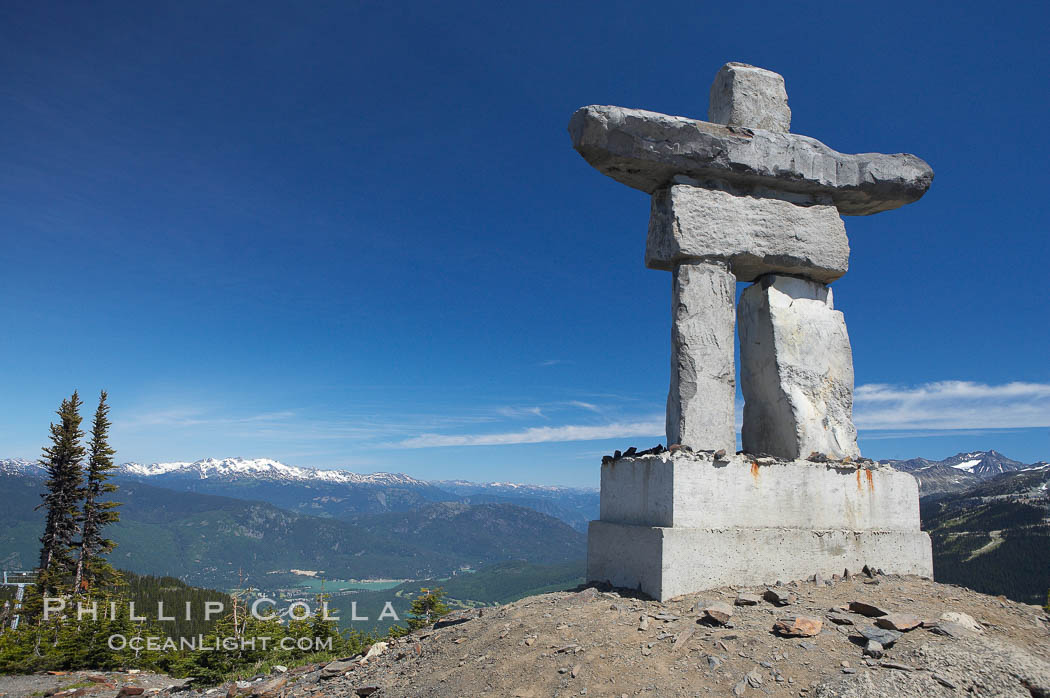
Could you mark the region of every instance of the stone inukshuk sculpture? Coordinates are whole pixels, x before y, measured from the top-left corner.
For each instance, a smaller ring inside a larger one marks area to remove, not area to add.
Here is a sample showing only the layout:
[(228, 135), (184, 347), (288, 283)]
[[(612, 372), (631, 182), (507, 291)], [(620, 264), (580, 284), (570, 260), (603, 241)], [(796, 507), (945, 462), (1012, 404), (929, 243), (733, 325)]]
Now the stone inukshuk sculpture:
[[(780, 546), (797, 534), (858, 533), (836, 542), (832, 534), (824, 542), (843, 550), (817, 553), (807, 574), (866, 563), (898, 571), (932, 575), (928, 537), (919, 532), (917, 492), (913, 478), (862, 462), (852, 419), (853, 371), (851, 350), (842, 313), (835, 310), (829, 284), (847, 272), (849, 247), (841, 215), (865, 215), (893, 209), (920, 199), (932, 182), (932, 169), (915, 155), (841, 154), (811, 138), (788, 133), (791, 115), (782, 76), (737, 62), (721, 68), (711, 88), (708, 122), (619, 107), (589, 106), (576, 111), (568, 126), (575, 148), (595, 169), (652, 197), (645, 261), (648, 267), (672, 272), (671, 380), (667, 404), (667, 441), (684, 449), (603, 464), (600, 522), (592, 522), (589, 538), (589, 577), (635, 587), (661, 598), (719, 583), (763, 582), (792, 577), (792, 569), (733, 547), (734, 534), (711, 537), (714, 524), (764, 532), (767, 544)], [(741, 387), (745, 399), (741, 456), (736, 456), (735, 413), (734, 317), (740, 335)], [(721, 552), (747, 568), (730, 578), (695, 547), (712, 544), (729, 546)], [(769, 471), (781, 490), (776, 501), (755, 500), (763, 482), (761, 465), (782, 465)], [(842, 489), (842, 475), (856, 472), (857, 486), (821, 515), (805, 514), (806, 507), (822, 507)], [(752, 507), (785, 514), (773, 528), (794, 533), (770, 537)], [(727, 474), (745, 466), (747, 492)], [(796, 557), (807, 552), (808, 538), (788, 547)], [(734, 314), (737, 281), (754, 283), (744, 291)], [(902, 534), (888, 549), (878, 542), (890, 531)], [(834, 464), (817, 466), (802, 460), (816, 454)], [(717, 462), (701, 451), (730, 453)], [(875, 488), (874, 472), (888, 486)], [(700, 463), (715, 465), (709, 472), (696, 469)], [(722, 498), (716, 515), (710, 498)]]

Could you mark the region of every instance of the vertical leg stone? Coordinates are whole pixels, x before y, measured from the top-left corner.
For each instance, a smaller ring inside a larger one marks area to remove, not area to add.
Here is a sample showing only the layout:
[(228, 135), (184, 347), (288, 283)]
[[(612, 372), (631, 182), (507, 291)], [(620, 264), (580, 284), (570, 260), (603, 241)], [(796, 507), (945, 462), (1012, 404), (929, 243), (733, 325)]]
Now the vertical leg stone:
[(753, 453), (763, 453), (790, 459), (805, 458), (815, 451), (836, 460), (860, 455), (852, 413), (854, 378), (851, 348), (842, 312), (834, 311), (832, 291), (824, 284), (804, 279), (769, 274), (759, 279), (742, 294), (738, 311), (741, 352), (741, 386), (745, 401), (742, 434), (743, 450)]
[(736, 280), (725, 262), (691, 261), (679, 264), (673, 269), (671, 379), (667, 407), (667, 439), (669, 444), (679, 443), (697, 449), (725, 450), (733, 454), (736, 449), (734, 421), (735, 379), (734, 344), (734, 305)]

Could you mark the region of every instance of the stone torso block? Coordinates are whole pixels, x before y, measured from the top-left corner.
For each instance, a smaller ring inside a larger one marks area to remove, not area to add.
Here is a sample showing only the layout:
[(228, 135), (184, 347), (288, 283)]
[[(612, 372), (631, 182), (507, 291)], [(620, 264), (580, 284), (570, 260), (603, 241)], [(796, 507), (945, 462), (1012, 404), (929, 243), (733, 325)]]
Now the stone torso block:
[(741, 365), (741, 386), (745, 400), (742, 439), (744, 451), (762, 453), (784, 458), (805, 458), (813, 452), (822, 453), (835, 460), (860, 457), (852, 418), (854, 378), (851, 349), (842, 312), (834, 311), (831, 291), (824, 284), (804, 279), (773, 275), (762, 278), (743, 292), (738, 310)]
[(653, 194), (645, 261), (649, 268), (667, 270), (688, 259), (710, 259), (727, 261), (738, 281), (751, 281), (766, 273), (782, 273), (802, 275), (827, 283), (840, 277), (848, 270), (849, 246), (844, 224), (835, 206), (814, 201), (813, 197), (784, 195), (769, 191), (745, 193), (732, 192), (728, 186), (713, 188), (677, 184)]
[(667, 404), (666, 427), (668, 444), (679, 443), (696, 449), (725, 450), (731, 453), (736, 451), (734, 400), (736, 392), (734, 349), (734, 310), (736, 281), (725, 262), (688, 262), (677, 265), (672, 274), (672, 330), (671, 381)]

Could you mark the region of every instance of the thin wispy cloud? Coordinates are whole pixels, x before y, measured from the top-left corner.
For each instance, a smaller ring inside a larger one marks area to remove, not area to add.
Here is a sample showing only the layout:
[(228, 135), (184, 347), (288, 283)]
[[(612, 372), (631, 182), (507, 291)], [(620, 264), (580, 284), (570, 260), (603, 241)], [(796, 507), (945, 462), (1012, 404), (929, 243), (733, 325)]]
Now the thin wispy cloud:
[(560, 442), (586, 441), (616, 438), (641, 437), (653, 437), (663, 435), (665, 428), (664, 420), (661, 418), (630, 422), (620, 422), (601, 425), (568, 425), (557, 427), (535, 427), (511, 432), (484, 434), (451, 435), (445, 434), (424, 434), (401, 441), (393, 445), (403, 448), (419, 448), (465, 446), (482, 446)]
[[(335, 453), (342, 449), (382, 449), (392, 446), (411, 449), (597, 441), (607, 439), (652, 438), (659, 440), (664, 434), (664, 418), (647, 407), (626, 414), (612, 407), (622, 401), (610, 401), (608, 409), (587, 400), (572, 399), (532, 405), (473, 406), (461, 409), (434, 407), (434, 412), (384, 411), (379, 404), (365, 409), (321, 416), (322, 411), (299, 406), (290, 410), (232, 412), (212, 406), (197, 407), (173, 406), (167, 409), (130, 413), (120, 423), (120, 431), (143, 435), (157, 429), (214, 434), (302, 450), (316, 448)], [(990, 384), (967, 381), (944, 381), (911, 386), (872, 384), (858, 386), (855, 392), (854, 417), (865, 438), (903, 438), (941, 434), (964, 434), (976, 431), (1050, 427), (1050, 383), (1026, 382)], [(544, 426), (519, 426), (515, 420), (548, 420)], [(737, 426), (739, 430), (743, 401), (737, 400)], [(595, 415), (610, 414), (605, 420)]]
[(1024, 431), (1024, 429), (1003, 429), (984, 428), (980, 429), (940, 429), (918, 430), (877, 430), (865, 431), (862, 435), (864, 441), (894, 440), (899, 439), (940, 437), (985, 436), (992, 434), (1016, 434)]
[[(392, 415), (389, 406), (376, 405), (360, 411), (349, 411), (333, 414), (329, 410), (315, 406), (298, 406), (294, 409), (259, 412), (234, 407), (177, 404), (166, 408), (145, 410), (125, 409), (115, 421), (115, 430), (129, 434), (147, 434), (159, 429), (173, 432), (198, 434), (215, 433), (246, 439), (265, 439), (272, 442), (341, 441), (362, 446), (374, 445), (401, 437), (408, 433), (475, 428), (482, 424), (496, 423), (504, 418), (491, 409), (467, 410), (459, 413), (446, 409), (432, 413), (395, 410)], [(540, 408), (521, 408), (521, 414), (535, 415)]]
[(883, 384), (860, 385), (855, 392), (854, 418), (858, 428), (868, 430), (902, 430), (913, 431), (1029, 428), (1050, 426), (1050, 383), (1014, 382), (995, 385), (966, 381), (942, 381), (913, 386), (898, 386)]
[(236, 416), (222, 416), (210, 415), (201, 409), (185, 409), (177, 408), (136, 414), (122, 419), (122, 428), (128, 428), (166, 426), (192, 426), (196, 427), (221, 426), (286, 421), (295, 417), (296, 413), (288, 410)]
[(504, 417), (510, 418), (533, 417), (545, 418), (542, 407), (501, 407), (496, 409), (496, 413)]
[[(871, 384), (859, 386), (855, 393), (855, 421), (860, 429), (881, 432), (893, 431), (895, 438), (917, 435), (964, 433), (985, 430), (1017, 429), (1050, 426), (1050, 384), (1017, 382), (994, 385), (965, 381), (944, 381), (914, 386)], [(573, 424), (539, 427), (493, 433), (425, 433), (390, 444), (402, 448), (418, 448), (507, 445), (581, 441), (637, 437), (661, 437), (665, 427), (662, 415), (632, 421), (624, 420), (598, 425)], [(601, 410), (592, 403), (574, 400), (563, 404), (597, 413)], [(742, 417), (742, 405), (737, 403), (737, 429)]]
[(571, 363), (570, 361), (561, 359), (549, 359), (541, 361), (536, 364), (541, 367), (548, 367), (557, 365), (562, 364)]

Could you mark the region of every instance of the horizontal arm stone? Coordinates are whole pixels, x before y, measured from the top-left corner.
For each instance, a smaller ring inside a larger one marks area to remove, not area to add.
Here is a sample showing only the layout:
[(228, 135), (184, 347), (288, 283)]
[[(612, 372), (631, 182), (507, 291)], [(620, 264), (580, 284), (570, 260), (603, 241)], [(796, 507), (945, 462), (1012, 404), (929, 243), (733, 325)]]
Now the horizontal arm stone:
[(620, 182), (650, 194), (672, 183), (677, 174), (699, 179), (723, 179), (737, 186), (761, 186), (787, 192), (830, 195), (832, 202), (843, 215), (866, 215), (894, 209), (917, 200), (929, 189), (934, 173), (926, 162), (912, 154), (842, 154), (818, 141), (801, 135), (719, 125), (687, 118), (612, 106), (589, 106), (579, 109), (570, 119), (569, 130), (575, 149), (596, 169)]
[(645, 262), (649, 268), (669, 271), (682, 262), (690, 260), (715, 260), (728, 262), (737, 281), (751, 281), (765, 274), (773, 273), (801, 275), (825, 283), (836, 280), (847, 271), (850, 250), (844, 224), (835, 207), (828, 204), (799, 205), (776, 196), (748, 196), (725, 190), (685, 185), (673, 185), (653, 193)]

